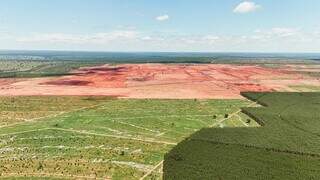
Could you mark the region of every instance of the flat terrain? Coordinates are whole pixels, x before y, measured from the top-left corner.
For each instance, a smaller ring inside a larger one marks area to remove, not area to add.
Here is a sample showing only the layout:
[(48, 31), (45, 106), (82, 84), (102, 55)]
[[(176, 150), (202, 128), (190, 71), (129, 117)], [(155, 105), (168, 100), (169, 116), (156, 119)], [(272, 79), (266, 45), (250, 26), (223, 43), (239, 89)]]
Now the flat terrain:
[(255, 106), (255, 104), (245, 100), (129, 100), (104, 97), (46, 96), (29, 96), (27, 97), (0, 97), (1, 102), (0, 107), (0, 176), (9, 178), (26, 177), (41, 178), (48, 177), (53, 178), (96, 179), (161, 179), (162, 173), (162, 162), (165, 153), (186, 137), (204, 127), (215, 127), (219, 128), (230, 127), (242, 127), (259, 126), (253, 121), (246, 123), (250, 118), (240, 112), (240, 107)]
[(243, 108), (243, 112), (256, 120), (263, 127), (249, 128), (227, 128), (223, 129), (211, 128), (205, 128), (201, 130), (177, 145), (170, 153), (166, 155), (164, 163), (164, 179), (171, 179), (264, 179), (293, 179), (313, 179), (315, 180), (320, 178), (320, 130), (320, 116), (319, 111), (320, 93), (244, 93), (245, 96), (265, 106), (263, 107), (255, 107)]
[[(272, 93), (243, 94), (244, 91), (259, 92), (283, 91), (288, 92), (320, 92), (320, 66), (314, 62), (309, 64), (297, 63), (270, 63), (194, 64), (107, 64), (97, 61), (90, 63), (71, 61), (32, 61), (10, 60), (0, 62), (0, 177), (10, 179), (162, 179), (163, 171), (165, 179), (207, 179), (233, 179), (237, 177), (244, 179), (289, 179), (293, 177), (306, 177), (310, 179), (319, 179), (319, 123), (314, 119), (319, 119), (319, 95), (312, 93)], [(266, 107), (259, 107), (256, 101)]]
[(85, 66), (90, 66), (99, 65), (103, 64), (103, 63), (95, 61), (91, 62), (77, 61), (56, 61), (52, 60), (48, 61), (42, 60), (0, 60), (0, 78), (31, 78), (40, 77), (59, 76), (72, 74), (71, 71), (79, 68)]
[[(120, 65), (107, 65), (91, 67), (83, 67), (79, 69), (69, 67), (74, 65), (68, 65), (70, 72), (65, 69), (58, 71), (67, 72), (72, 75), (56, 77), (32, 78), (9, 78), (0, 80), (0, 95), (6, 96), (29, 95), (97, 95), (114, 96), (124, 98), (145, 99), (143, 98), (164, 99), (243, 99), (239, 92), (248, 91), (260, 92), (283, 91), (308, 91), (311, 89), (298, 89), (294, 87), (307, 86), (316, 89), (320, 87), (320, 79), (317, 75), (320, 71), (320, 65), (303, 65), (299, 64), (289, 65), (276, 64), (267, 66), (250, 64), (246, 65), (228, 64), (122, 64)], [(56, 71), (60, 68), (55, 67)]]

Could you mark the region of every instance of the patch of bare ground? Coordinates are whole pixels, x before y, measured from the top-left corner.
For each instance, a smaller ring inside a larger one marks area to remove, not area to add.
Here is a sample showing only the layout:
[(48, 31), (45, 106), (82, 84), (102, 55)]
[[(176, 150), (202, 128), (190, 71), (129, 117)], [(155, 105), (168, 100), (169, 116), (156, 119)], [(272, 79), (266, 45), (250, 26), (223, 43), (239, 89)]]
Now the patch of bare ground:
[(43, 78), (32, 78), (16, 81), (12, 79), (0, 80), (0, 95), (5, 96), (38, 95), (93, 95), (114, 96), (124, 98), (129, 98), (180, 99), (242, 99), (240, 92), (245, 91), (263, 92), (276, 91), (294, 91), (291, 86), (308, 85), (315, 85), (320, 84), (319, 78), (309, 76), (305, 74), (297, 73), (297, 69), (304, 71), (320, 71), (318, 66), (296, 65), (287, 65), (276, 68), (266, 67), (255, 65), (208, 64), (139, 64), (123, 64), (115, 66), (107, 65), (96, 67), (81, 68), (75, 71), (73, 75), (59, 77)]

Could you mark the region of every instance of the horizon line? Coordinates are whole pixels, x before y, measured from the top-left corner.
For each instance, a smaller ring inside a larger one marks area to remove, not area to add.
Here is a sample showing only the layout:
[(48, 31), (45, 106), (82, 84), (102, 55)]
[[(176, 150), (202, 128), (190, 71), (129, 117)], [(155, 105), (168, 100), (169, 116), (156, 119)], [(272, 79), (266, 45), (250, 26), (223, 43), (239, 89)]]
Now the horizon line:
[(210, 53), (218, 53), (216, 54), (228, 53), (232, 54), (233, 53), (238, 53), (257, 54), (320, 54), (320, 52), (300, 52), (302, 51), (296, 52), (276, 51), (264, 51), (266, 52), (258, 51), (122, 51), (118, 50), (120, 51), (94, 50), (72, 50), (64, 49), (66, 50), (48, 49), (0, 49), (0, 52), (7, 51), (13, 51), (11, 52), (18, 51), (22, 51), (29, 52), (34, 51), (43, 52), (47, 51), (48, 52), (75, 52), (102, 53), (197, 53), (201, 54)]

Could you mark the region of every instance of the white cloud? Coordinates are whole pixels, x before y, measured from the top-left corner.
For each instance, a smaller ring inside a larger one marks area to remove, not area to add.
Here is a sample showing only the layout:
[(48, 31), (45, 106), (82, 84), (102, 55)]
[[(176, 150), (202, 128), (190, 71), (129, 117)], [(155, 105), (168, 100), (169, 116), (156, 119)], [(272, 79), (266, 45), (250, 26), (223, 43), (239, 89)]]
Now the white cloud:
[(299, 32), (299, 30), (294, 28), (283, 28), (275, 27), (277, 28), (272, 28), (271, 33), (272, 31), (272, 34), (282, 37), (285, 37), (297, 35)]
[(246, 13), (253, 12), (261, 8), (261, 6), (253, 2), (247, 1), (245, 1), (241, 3), (234, 8), (233, 12), (236, 13)]
[(135, 30), (119, 30), (107, 32), (84, 34), (52, 33), (40, 33), (13, 35), (8, 36), (0, 33), (0, 49), (23, 49), (27, 48), (34, 49), (76, 50), (113, 51), (221, 51), (260, 51), (264, 52), (269, 51), (275, 51), (298, 52), (309, 51), (320, 52), (320, 30), (314, 29), (309, 32), (299, 28), (285, 27), (275, 27), (273, 28), (256, 30), (246, 34), (234, 35), (225, 35), (212, 33), (204, 34), (182, 34), (177, 32), (173, 33), (165, 31), (154, 33), (142, 32)]
[(303, 34), (300, 30), (296, 28), (280, 27), (276, 27), (266, 30), (258, 30), (254, 31), (254, 35), (251, 37), (254, 37), (256, 39), (270, 39), (281, 38), (283, 39), (288, 38), (293, 38), (293, 39), (298, 37), (299, 36), (303, 36)]
[(320, 29), (319, 31), (315, 31), (313, 34), (316, 36), (314, 37), (320, 38)]
[(153, 38), (149, 36), (145, 36), (140, 39), (147, 41), (153, 40)]
[(162, 42), (168, 40), (164, 37), (160, 36), (143, 36), (139, 39), (146, 42), (155, 43), (157, 43)]
[(0, 27), (0, 38), (1, 40), (6, 39), (7, 39), (11, 38), (10, 31), (9, 32), (8, 28), (4, 27)]
[(40, 43), (44, 42), (49, 43), (66, 43), (75, 44), (94, 43), (92, 44), (99, 43), (105, 43), (113, 41), (122, 40), (131, 40), (137, 38), (138, 34), (138, 32), (134, 31), (111, 31), (113, 32), (109, 32), (90, 34), (75, 34), (53, 33), (34, 33), (33, 35), (26, 37), (20, 37), (16, 38), (17, 43), (18, 42), (27, 43)]
[(156, 20), (161, 21), (165, 21), (170, 19), (170, 16), (166, 14), (165, 15), (161, 15), (156, 17)]
[(205, 40), (212, 41), (216, 41), (220, 39), (220, 37), (212, 35), (206, 35), (208, 36), (204, 36), (203, 39)]
[(320, 39), (315, 37), (317, 33), (308, 33), (298, 28), (280, 27), (276, 27), (274, 28), (252, 31), (252, 34), (234, 35), (235, 36), (208, 34), (201, 35), (179, 34), (170, 35), (166, 34), (159, 34), (144, 36), (142, 45), (148, 50), (155, 51), (215, 51), (242, 51), (249, 52), (247, 51), (260, 52), (289, 52), (320, 51), (319, 46), (320, 48)]

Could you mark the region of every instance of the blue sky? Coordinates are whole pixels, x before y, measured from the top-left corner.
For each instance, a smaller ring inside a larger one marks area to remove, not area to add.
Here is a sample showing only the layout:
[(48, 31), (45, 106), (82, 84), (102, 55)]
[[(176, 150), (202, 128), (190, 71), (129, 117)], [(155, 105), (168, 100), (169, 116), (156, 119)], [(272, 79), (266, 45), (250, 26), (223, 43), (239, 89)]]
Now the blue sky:
[(164, 0), (158, 1), (144, 0), (19, 0), (0, 0), (0, 49), (32, 49), (65, 50), (114, 51), (170, 51), (251, 52), (320, 52), (320, 0), (253, 0), (249, 1), (235, 0)]

